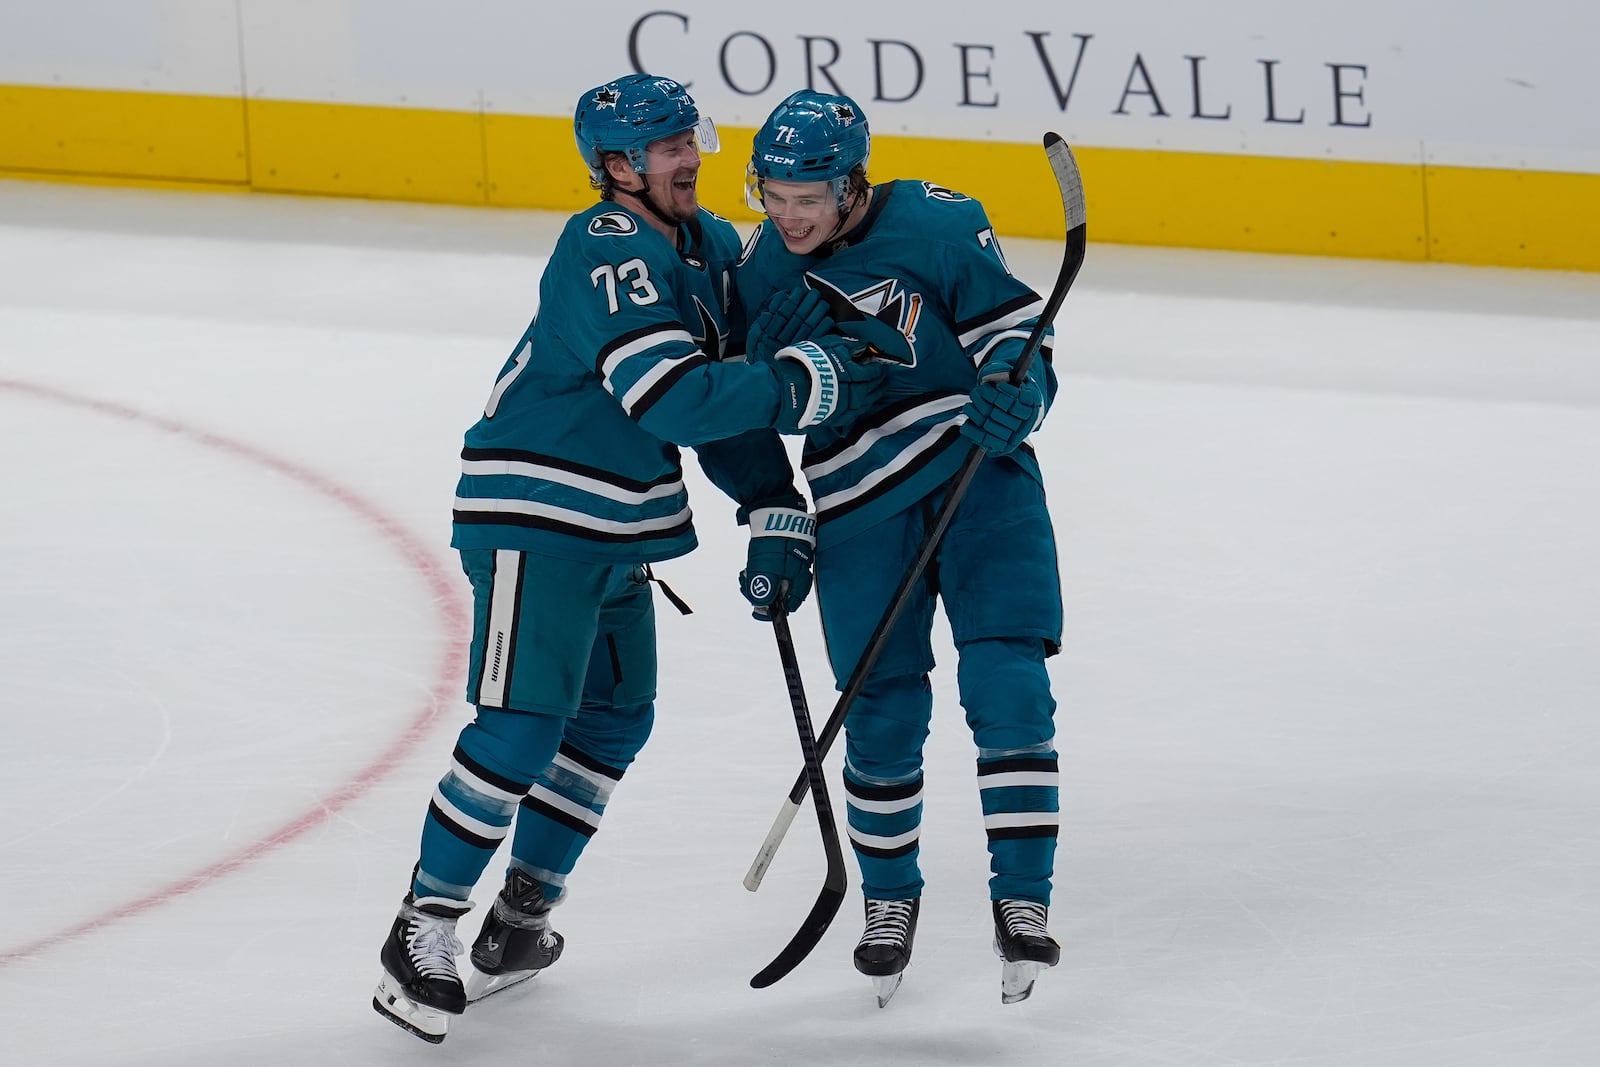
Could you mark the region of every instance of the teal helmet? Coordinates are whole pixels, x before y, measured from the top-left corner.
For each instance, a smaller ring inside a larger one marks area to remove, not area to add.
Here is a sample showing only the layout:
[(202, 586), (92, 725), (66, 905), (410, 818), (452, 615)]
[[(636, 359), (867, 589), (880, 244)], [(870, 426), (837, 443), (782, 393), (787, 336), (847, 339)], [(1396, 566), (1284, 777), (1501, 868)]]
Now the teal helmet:
[(866, 168), (870, 150), (870, 135), (864, 111), (849, 97), (801, 89), (781, 102), (754, 136), (751, 161), (747, 170), (747, 202), (760, 211), (761, 184), (768, 180), (803, 183), (830, 181), (841, 213), (846, 209), (849, 176), (857, 167)]
[(637, 173), (646, 173), (646, 153), (650, 144), (662, 138), (694, 129), (700, 152), (714, 152), (718, 148), (715, 127), (709, 118), (702, 118), (693, 99), (682, 85), (670, 78), (635, 73), (607, 83), (583, 94), (576, 106), (573, 129), (580, 154), (597, 183), (604, 177), (604, 153), (622, 152)]

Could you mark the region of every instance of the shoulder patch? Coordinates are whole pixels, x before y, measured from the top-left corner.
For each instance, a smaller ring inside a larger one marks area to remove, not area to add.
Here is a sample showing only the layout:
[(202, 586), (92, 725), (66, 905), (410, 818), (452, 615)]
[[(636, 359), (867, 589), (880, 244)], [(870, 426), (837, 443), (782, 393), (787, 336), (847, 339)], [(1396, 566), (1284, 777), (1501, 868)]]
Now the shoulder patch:
[(961, 202), (971, 200), (969, 196), (929, 182), (925, 181), (922, 184), (926, 198), (947, 202)]
[(618, 235), (625, 235), (637, 232), (637, 223), (633, 217), (623, 212), (607, 212), (593, 218), (588, 225), (588, 232), (595, 236)]

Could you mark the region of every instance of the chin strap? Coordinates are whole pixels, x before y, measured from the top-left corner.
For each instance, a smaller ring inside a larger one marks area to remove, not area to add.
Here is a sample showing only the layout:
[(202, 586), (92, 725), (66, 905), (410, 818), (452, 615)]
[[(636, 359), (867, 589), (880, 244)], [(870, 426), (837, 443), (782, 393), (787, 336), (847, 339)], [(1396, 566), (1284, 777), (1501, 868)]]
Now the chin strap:
[(669, 218), (657, 207), (650, 195), (648, 180), (641, 175), (642, 186), (639, 190), (616, 188), (616, 193), (624, 193), (634, 198), (650, 214), (674, 231), (683, 224), (677, 220)]
[(849, 232), (845, 228), (850, 216), (862, 202), (869, 203), (873, 191), (871, 186), (867, 186), (865, 194), (858, 192), (849, 209), (841, 212), (839, 216), (839, 220), (831, 233), (819, 243), (818, 250), (827, 247), (834, 251), (838, 250), (831, 247), (840, 237)]

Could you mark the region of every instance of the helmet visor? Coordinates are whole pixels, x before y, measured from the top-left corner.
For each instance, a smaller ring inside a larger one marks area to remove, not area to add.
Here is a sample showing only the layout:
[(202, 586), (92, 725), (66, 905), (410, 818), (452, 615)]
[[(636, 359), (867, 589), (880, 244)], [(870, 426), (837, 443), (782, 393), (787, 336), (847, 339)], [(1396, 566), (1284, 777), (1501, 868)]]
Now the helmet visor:
[(719, 138), (714, 122), (707, 116), (702, 116), (693, 127), (651, 142), (643, 155), (643, 165), (634, 168), (641, 173), (659, 173), (670, 172), (696, 161), (703, 155), (718, 152), (720, 145)]
[(747, 207), (773, 218), (791, 219), (799, 221), (816, 221), (827, 217), (838, 210), (838, 187), (840, 180), (808, 182), (793, 182), (761, 179), (752, 164), (747, 167), (745, 182)]

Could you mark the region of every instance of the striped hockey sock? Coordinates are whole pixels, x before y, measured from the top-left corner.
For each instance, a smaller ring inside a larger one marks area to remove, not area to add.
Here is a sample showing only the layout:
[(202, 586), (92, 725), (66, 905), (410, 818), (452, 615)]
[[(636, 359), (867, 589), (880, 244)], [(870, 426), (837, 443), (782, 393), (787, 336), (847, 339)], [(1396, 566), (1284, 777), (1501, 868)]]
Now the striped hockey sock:
[(844, 777), (846, 795), (847, 831), (861, 871), (863, 890), (868, 897), (903, 899), (919, 896), (923, 886), (918, 867), (918, 854), (922, 808), (923, 778), (921, 772), (908, 781), (889, 784), (870, 784), (863, 781), (847, 765)]

